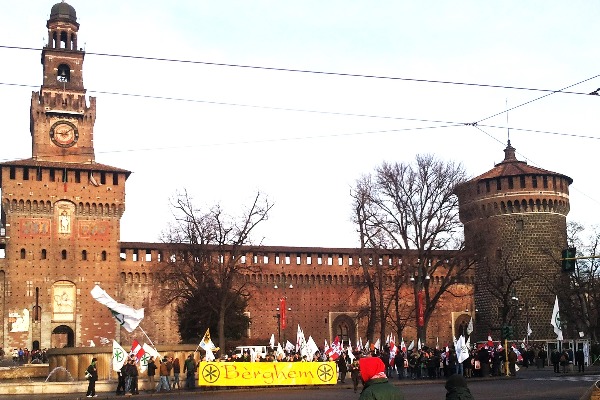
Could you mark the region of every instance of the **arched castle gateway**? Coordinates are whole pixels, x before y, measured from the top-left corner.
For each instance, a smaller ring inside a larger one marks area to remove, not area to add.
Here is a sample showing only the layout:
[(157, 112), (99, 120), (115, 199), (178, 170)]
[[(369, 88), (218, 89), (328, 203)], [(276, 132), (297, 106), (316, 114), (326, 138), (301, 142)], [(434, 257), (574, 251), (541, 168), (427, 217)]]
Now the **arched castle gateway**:
[[(179, 343), (174, 305), (160, 308), (156, 296), (162, 284), (154, 277), (159, 267), (170, 260), (169, 246), (159, 243), (120, 242), (120, 219), (125, 209), (125, 187), (130, 171), (95, 162), (93, 133), (96, 116), (96, 99), (86, 95), (83, 79), (84, 50), (78, 49), (79, 26), (74, 8), (62, 1), (53, 6), (47, 23), (48, 40), (42, 52), (42, 86), (31, 97), (32, 158), (0, 163), (1, 212), (0, 217), (0, 310), (4, 323), (0, 336), (0, 347), (6, 350), (19, 347), (44, 348), (98, 344), (105, 338), (130, 343), (134, 337), (142, 340), (140, 333), (129, 334), (121, 328), (108, 310), (91, 298), (90, 291), (97, 283), (118, 301), (136, 308), (145, 307), (146, 315), (141, 325), (156, 344)], [(366, 318), (360, 312), (369, 303), (357, 249), (261, 246), (247, 250), (243, 262), (260, 266), (261, 272), (243, 277), (253, 286), (253, 295), (247, 310), (252, 322), (248, 335), (251, 341), (265, 342), (278, 331), (276, 313), (282, 297), (286, 297), (286, 327), (281, 332), (281, 339), (294, 342), (298, 325), (320, 345), (337, 335), (354, 343), (365, 332)], [(457, 189), (468, 246), (484, 245), (487, 261), (499, 254), (515, 254), (510, 262), (532, 258), (536, 271), (548, 265), (536, 244), (559, 238), (563, 246), (570, 179), (562, 175), (531, 168), (515, 159), (511, 149), (499, 169), (468, 182)], [(476, 305), (480, 310), (476, 319), (483, 329), (494, 326), (494, 305), (479, 283), (475, 303), (472, 296), (473, 276), (467, 276), (452, 289), (459, 297), (448, 295), (442, 297), (428, 325), (426, 342), (445, 344), (470, 320)], [(416, 272), (406, 266), (415, 264), (416, 254), (410, 251), (382, 251), (369, 256), (375, 268), (386, 265), (395, 276), (385, 276), (386, 285), (392, 288), (395, 278), (401, 282), (401, 297), (411, 305), (414, 294), (410, 278)], [(404, 330), (404, 338), (416, 337), (414, 317)], [(433, 262), (442, 261), (457, 254), (441, 252), (430, 255)], [(441, 285), (442, 275), (430, 277), (429, 285)], [(483, 236), (483, 243), (474, 243), (477, 236)]]

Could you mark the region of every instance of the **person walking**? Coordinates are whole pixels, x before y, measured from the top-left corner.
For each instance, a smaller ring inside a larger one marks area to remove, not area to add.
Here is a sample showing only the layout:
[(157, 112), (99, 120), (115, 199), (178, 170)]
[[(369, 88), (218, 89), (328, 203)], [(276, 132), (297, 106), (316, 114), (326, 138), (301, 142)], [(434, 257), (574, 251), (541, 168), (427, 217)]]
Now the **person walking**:
[(404, 397), (400, 389), (391, 384), (386, 376), (386, 368), (382, 360), (378, 357), (364, 357), (359, 360), (360, 373), (364, 384), (364, 387), (360, 395), (359, 400), (371, 400), (375, 399), (384, 400), (404, 400)]
[(192, 354), (190, 354), (184, 363), (184, 367), (183, 372), (186, 373), (186, 381), (184, 387), (186, 389), (191, 390), (195, 389), (195, 376), (196, 366), (194, 358)]
[(160, 362), (159, 370), (160, 380), (158, 385), (156, 388), (156, 392), (160, 392), (162, 388), (166, 391), (170, 391), (170, 387), (168, 379), (169, 377), (169, 370), (167, 365), (168, 361), (167, 357), (164, 357), (161, 363)]
[(92, 358), (91, 363), (86, 370), (86, 376), (88, 380), (88, 386), (86, 394), (86, 397), (97, 397), (95, 390), (95, 384), (98, 379), (97, 364), (97, 358)]
[(359, 361), (356, 357), (351, 364), (350, 364), (348, 369), (349, 369), (353, 386), (354, 393), (358, 392), (357, 391), (360, 377), (360, 372)]
[(178, 389), (181, 389), (180, 384), (180, 375), (181, 369), (180, 362), (178, 358), (175, 358), (173, 362), (173, 370), (174, 378), (172, 386), (174, 390), (176, 385)]
[(470, 391), (467, 386), (467, 382), (462, 375), (454, 374), (449, 377), (445, 385), (447, 391), (446, 396), (446, 400), (475, 400)]
[(152, 389), (153, 388), (155, 387), (154, 382), (155, 384), (155, 376), (157, 367), (155, 362), (154, 357), (151, 356), (148, 362), (147, 367), (147, 372), (149, 385)]

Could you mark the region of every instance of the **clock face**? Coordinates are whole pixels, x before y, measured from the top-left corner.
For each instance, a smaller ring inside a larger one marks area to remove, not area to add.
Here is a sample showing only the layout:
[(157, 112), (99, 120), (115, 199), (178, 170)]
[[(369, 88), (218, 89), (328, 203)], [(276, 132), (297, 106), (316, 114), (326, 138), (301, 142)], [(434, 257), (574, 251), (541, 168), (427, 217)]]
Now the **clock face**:
[(50, 130), (50, 138), (54, 144), (60, 147), (71, 147), (77, 142), (78, 138), (78, 131), (76, 126), (72, 123), (68, 121), (56, 121), (52, 126)]

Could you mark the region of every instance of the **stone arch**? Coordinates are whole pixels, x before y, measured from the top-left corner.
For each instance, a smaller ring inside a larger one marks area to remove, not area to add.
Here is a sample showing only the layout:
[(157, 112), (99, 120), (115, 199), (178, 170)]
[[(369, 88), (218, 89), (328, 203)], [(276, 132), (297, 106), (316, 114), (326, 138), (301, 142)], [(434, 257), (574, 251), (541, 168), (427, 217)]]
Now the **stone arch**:
[(56, 348), (75, 347), (75, 338), (73, 329), (67, 325), (60, 325), (52, 330), (51, 343), (52, 348)]
[(346, 314), (340, 314), (334, 318), (331, 326), (333, 337), (338, 336), (340, 340), (344, 345), (348, 345), (349, 340), (356, 344), (356, 324), (353, 318)]

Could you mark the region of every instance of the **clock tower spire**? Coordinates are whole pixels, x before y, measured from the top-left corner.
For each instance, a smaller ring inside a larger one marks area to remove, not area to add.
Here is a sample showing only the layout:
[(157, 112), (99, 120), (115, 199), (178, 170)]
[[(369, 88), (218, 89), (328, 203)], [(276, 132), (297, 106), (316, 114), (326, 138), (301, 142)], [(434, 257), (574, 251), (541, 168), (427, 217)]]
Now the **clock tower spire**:
[(37, 160), (73, 163), (94, 163), (93, 132), (96, 110), (96, 98), (90, 97), (87, 105), (82, 72), (85, 53), (77, 44), (79, 26), (74, 8), (63, 1), (54, 5), (51, 10), (50, 17), (47, 22), (48, 40), (42, 51), (41, 61), (43, 68), (43, 83), (39, 92), (32, 92), (31, 108), (32, 157)]

